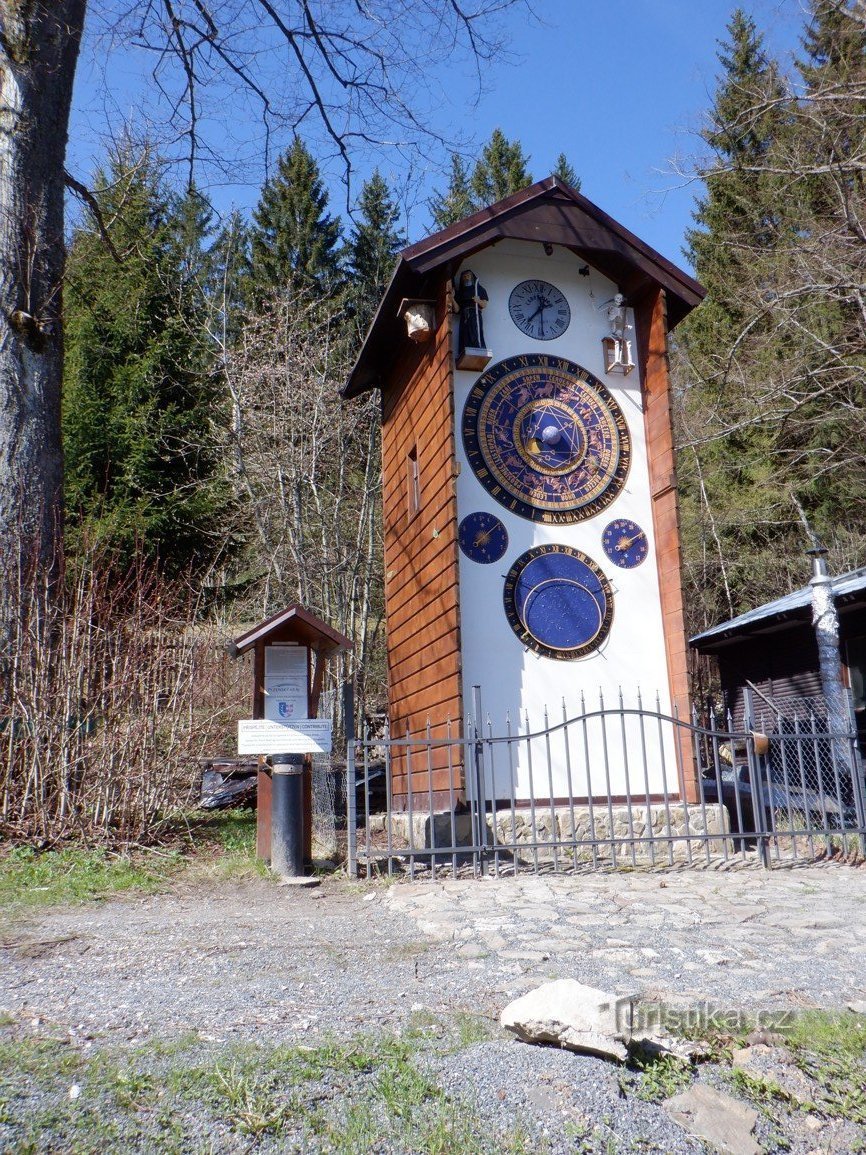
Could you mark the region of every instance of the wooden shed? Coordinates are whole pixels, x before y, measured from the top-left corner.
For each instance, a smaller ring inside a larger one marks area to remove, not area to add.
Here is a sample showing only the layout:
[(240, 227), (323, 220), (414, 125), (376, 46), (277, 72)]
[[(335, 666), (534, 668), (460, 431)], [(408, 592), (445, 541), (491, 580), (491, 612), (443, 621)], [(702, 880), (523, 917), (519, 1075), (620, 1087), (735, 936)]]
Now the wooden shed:
[[(725, 710), (730, 710), (737, 726), (742, 725), (745, 687), (750, 684), (757, 689), (756, 703), (771, 701), (780, 713), (804, 713), (813, 708), (821, 714), (823, 706), (817, 646), (812, 620), (811, 590), (809, 585), (713, 627), (690, 640), (690, 646), (700, 654), (709, 656), (717, 663)], [(844, 676), (851, 691), (862, 751), (866, 752), (866, 566), (835, 577), (832, 583), (840, 630), (840, 655)]]
[[(484, 708), (498, 726), (506, 712), (538, 714), (545, 703), (576, 705), (582, 693), (636, 686), (687, 713), (687, 673), (667, 345), (668, 331), (703, 299), (701, 286), (575, 190), (551, 176), (403, 250), (344, 391), (345, 398), (381, 390), (389, 709), (392, 735), (458, 732), (480, 685)], [(462, 768), (442, 749), (433, 755), (433, 805), (463, 789)], [(409, 338), (406, 315), (426, 305), (432, 319), (427, 341)], [(431, 783), (425, 768), (413, 782), (423, 806)], [(394, 803), (408, 794), (406, 773), (394, 776)], [(502, 780), (494, 790), (506, 792), (515, 786)]]

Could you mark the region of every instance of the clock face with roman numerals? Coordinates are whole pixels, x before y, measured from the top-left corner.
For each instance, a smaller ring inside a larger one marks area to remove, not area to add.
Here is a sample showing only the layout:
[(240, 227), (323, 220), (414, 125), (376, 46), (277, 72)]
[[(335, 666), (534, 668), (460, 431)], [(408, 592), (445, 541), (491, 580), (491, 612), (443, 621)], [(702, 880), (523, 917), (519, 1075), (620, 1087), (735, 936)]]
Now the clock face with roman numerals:
[(543, 656), (561, 660), (569, 660), (588, 656), (600, 647), (610, 631), (614, 608), (611, 587), (600, 567), (587, 555), (578, 550), (562, 545), (550, 544), (527, 550), (515, 561), (506, 577), (504, 588), (504, 608), (511, 628), (523, 644)]
[(467, 458), (479, 482), (500, 504), (526, 519), (549, 524), (573, 524), (597, 514), (614, 500), (625, 482), (630, 462), (630, 440), (624, 415), (606, 387), (585, 369), (566, 359), (548, 354), (526, 354), (508, 358), (486, 369), (471, 390), (463, 410), (462, 434)]
[(570, 322), (570, 307), (563, 293), (553, 284), (541, 279), (528, 279), (515, 286), (509, 297), (509, 314), (513, 322), (524, 334), (537, 340), (546, 341), (560, 337), (566, 330)]

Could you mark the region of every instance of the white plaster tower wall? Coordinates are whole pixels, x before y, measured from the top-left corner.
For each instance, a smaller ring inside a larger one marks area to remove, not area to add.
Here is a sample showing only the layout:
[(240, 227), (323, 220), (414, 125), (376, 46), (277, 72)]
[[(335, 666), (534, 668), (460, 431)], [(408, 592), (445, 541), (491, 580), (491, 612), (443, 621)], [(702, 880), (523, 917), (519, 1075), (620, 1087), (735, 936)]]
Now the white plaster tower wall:
[[(645, 706), (671, 712), (652, 515), (639, 365), (626, 376), (605, 374), (601, 340), (610, 332), (607, 308), (619, 288), (595, 269), (580, 275), (587, 263), (558, 245), (549, 256), (540, 242), (503, 241), (469, 258), (461, 268), (474, 271), (490, 298), (482, 316), (486, 346), (494, 354), (488, 368), (509, 357), (536, 352), (567, 358), (596, 376), (614, 397), (627, 423), (631, 447), (630, 467), (621, 491), (607, 507), (587, 519), (564, 525), (549, 525), (516, 516), (482, 487), (467, 458), (462, 438), (463, 408), (480, 372), (455, 370), (456, 451), (460, 467), (457, 483), (458, 520), (475, 511), (487, 511), (501, 520), (508, 533), (508, 549), (499, 561), (485, 565), (459, 554), (463, 698), (467, 712), (473, 711), (473, 687), (480, 686), (483, 711), (495, 735), (526, 730), (542, 730), (546, 711), (550, 723), (598, 709), (601, 694), (607, 706), (636, 706), (639, 691)], [(552, 736), (549, 760), (546, 742), (518, 743), (510, 753), (499, 747), (485, 789), (500, 798), (551, 795), (559, 798), (646, 791), (655, 795), (676, 788), (675, 754), (669, 727), (648, 727), (630, 714), (604, 736), (597, 720)], [(503, 603), (504, 581), (509, 568), (524, 551), (549, 543), (578, 549), (595, 561), (609, 581), (615, 603), (609, 634), (596, 651), (576, 660), (561, 660), (537, 654), (523, 645), (510, 626)], [(517, 284), (532, 277), (548, 281), (564, 293), (572, 314), (566, 331), (553, 340), (537, 341), (521, 332), (509, 316), (509, 294)], [(650, 546), (645, 562), (631, 569), (620, 569), (606, 558), (601, 539), (605, 526), (617, 518), (630, 518), (645, 531)]]

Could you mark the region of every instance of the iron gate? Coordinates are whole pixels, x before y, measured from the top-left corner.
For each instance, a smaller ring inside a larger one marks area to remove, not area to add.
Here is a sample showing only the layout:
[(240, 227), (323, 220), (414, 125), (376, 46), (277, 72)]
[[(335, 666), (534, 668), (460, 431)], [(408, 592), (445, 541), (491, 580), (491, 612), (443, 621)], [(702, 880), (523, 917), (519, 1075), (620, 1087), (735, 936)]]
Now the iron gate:
[[(830, 855), (866, 857), (866, 814), (863, 765), (853, 724), (843, 732), (832, 730), (825, 716), (807, 706), (800, 712), (754, 714), (748, 691), (744, 727), (735, 730), (729, 715), (722, 724), (712, 716), (683, 719), (644, 704), (639, 695), (629, 704), (620, 693), (616, 704), (581, 702), (572, 716), (563, 702), (558, 720), (545, 713), (535, 728), (528, 716), (505, 719), (499, 730), (482, 711), (480, 689), (475, 687), (473, 712), (461, 727), (448, 722), (413, 733), (378, 732), (367, 722), (358, 736), (348, 734), (346, 787), (349, 871), (420, 874), (496, 873), (758, 862), (764, 866)], [(346, 704), (347, 726), (354, 728), (350, 692)]]

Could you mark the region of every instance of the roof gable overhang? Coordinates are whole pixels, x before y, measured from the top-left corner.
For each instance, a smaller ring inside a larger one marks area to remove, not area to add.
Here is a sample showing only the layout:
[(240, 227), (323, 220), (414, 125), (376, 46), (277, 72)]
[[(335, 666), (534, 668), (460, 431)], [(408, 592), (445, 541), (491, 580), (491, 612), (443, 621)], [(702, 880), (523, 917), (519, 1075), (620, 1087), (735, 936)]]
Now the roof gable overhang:
[(660, 286), (667, 292), (668, 322), (671, 328), (702, 300), (706, 292), (696, 280), (654, 250), (582, 195), (552, 176), (464, 219), (403, 250), (342, 394), (348, 399), (385, 382), (404, 328), (397, 309), (403, 299), (433, 297), (444, 275), (452, 277), (462, 261), (481, 250), (504, 239), (532, 241), (563, 246), (616, 283), (631, 305), (653, 286)]

